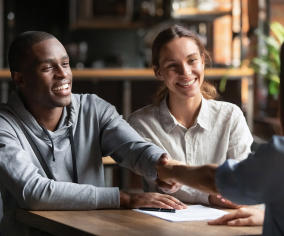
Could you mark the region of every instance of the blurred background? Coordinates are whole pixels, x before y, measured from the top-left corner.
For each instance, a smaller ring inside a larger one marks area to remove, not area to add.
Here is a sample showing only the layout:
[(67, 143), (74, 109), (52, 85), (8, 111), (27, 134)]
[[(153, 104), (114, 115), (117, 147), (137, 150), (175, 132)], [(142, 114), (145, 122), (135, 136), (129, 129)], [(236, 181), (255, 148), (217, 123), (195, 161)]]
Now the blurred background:
[[(12, 87), (7, 62), (7, 50), (14, 37), (21, 32), (29, 30), (37, 30), (46, 31), (55, 35), (65, 46), (70, 56), (74, 79), (73, 92), (78, 93), (95, 93), (116, 106), (119, 111), (125, 118), (133, 111), (152, 102), (153, 95), (159, 86), (159, 82), (155, 80), (151, 67), (151, 43), (159, 31), (171, 24), (176, 23), (185, 25), (198, 34), (212, 57), (212, 64), (206, 70), (206, 78), (216, 86), (220, 94), (220, 100), (230, 101), (241, 107), (247, 119), (250, 128), (257, 140), (267, 140), (274, 134), (280, 134), (279, 112), (278, 107), (279, 75), (279, 48), (284, 39), (284, 0), (102, 0), (50, 0), (46, 1), (30, 0), (0, 0), (0, 96), (1, 102), (6, 102)], [(121, 185), (122, 180), (126, 186), (138, 186), (135, 178), (130, 179), (121, 177), (110, 179), (109, 185)], [(114, 173), (119, 170), (113, 168)]]

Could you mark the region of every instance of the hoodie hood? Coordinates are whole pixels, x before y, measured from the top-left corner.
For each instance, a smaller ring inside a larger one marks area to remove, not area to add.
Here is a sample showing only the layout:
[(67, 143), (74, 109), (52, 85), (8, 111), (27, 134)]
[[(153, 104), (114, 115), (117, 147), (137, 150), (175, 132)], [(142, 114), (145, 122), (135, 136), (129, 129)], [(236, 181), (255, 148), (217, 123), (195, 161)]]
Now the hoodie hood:
[[(36, 120), (33, 116), (26, 108), (18, 93), (13, 92), (9, 98), (7, 109), (15, 115), (19, 119), (24, 123), (26, 129), (33, 133), (40, 138), (44, 140), (49, 140), (43, 128)], [(67, 134), (69, 128), (75, 124), (76, 124), (79, 107), (78, 101), (75, 98), (73, 94), (71, 96), (71, 104), (63, 108), (63, 112), (56, 130), (52, 132), (49, 132), (51, 136), (55, 141), (57, 137)]]

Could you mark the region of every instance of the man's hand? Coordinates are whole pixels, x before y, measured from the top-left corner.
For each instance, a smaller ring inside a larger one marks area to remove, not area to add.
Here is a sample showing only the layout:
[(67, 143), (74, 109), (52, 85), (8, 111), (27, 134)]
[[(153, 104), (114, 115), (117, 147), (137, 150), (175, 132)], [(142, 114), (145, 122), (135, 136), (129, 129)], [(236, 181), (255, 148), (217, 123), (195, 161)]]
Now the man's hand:
[(156, 166), (158, 177), (156, 181), (157, 184), (159, 189), (166, 193), (173, 193), (179, 190), (182, 185), (177, 182), (172, 178), (173, 172), (173, 166), (178, 165), (184, 165), (181, 162), (174, 160), (168, 158), (167, 154), (163, 154), (160, 158), (158, 163)]
[(158, 189), (164, 193), (169, 194), (175, 193), (176, 192), (181, 188), (182, 184), (173, 182), (170, 184), (169, 184), (158, 179), (157, 178), (156, 182)]
[(159, 180), (160, 180), (170, 185), (176, 184), (178, 182), (192, 187), (200, 190), (206, 192), (213, 194), (217, 194), (218, 192), (215, 182), (215, 176), (217, 165), (213, 164), (209, 164), (200, 166), (190, 166), (174, 160), (168, 160), (166, 155), (162, 155), (159, 162), (156, 166), (157, 171)]
[(157, 193), (130, 193), (120, 192), (120, 203), (121, 207), (128, 208), (150, 207), (162, 208), (173, 209), (183, 209), (187, 208), (187, 206), (177, 199), (169, 195)]
[(215, 220), (209, 221), (208, 224), (211, 225), (219, 225), (240, 226), (256, 226), (263, 225), (264, 219), (264, 210), (253, 207), (243, 207), (238, 209), (231, 213), (225, 215)]
[(228, 200), (224, 198), (219, 194), (210, 194), (208, 198), (209, 204), (212, 206), (216, 207), (227, 208), (236, 209), (241, 207), (241, 206), (234, 203), (229, 200)]

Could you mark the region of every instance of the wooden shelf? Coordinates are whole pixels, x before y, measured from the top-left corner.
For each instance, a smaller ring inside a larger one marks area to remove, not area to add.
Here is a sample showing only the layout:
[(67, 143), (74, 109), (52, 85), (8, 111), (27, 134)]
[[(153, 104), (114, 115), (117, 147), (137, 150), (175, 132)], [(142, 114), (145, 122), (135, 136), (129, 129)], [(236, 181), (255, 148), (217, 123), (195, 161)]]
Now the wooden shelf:
[(209, 21), (213, 19), (211, 18), (214, 18), (226, 15), (231, 15), (231, 11), (226, 9), (219, 9), (208, 11), (200, 10), (196, 8), (182, 8), (184, 9), (180, 9), (172, 13), (172, 17), (175, 19), (189, 19), (197, 21), (198, 20)]
[[(130, 80), (134, 79), (141, 80), (151, 80), (155, 78), (153, 70), (149, 68), (144, 69), (142, 68), (120, 68), (118, 69), (72, 69), (74, 79), (91, 79), (102, 78), (108, 80)], [(254, 74), (254, 70), (250, 68), (246, 67), (239, 68), (209, 68), (205, 70), (205, 74), (206, 78), (211, 79), (218, 79), (226, 77), (228, 79), (236, 79), (244, 77), (252, 77)], [(0, 72), (0, 79), (6, 79), (10, 78), (10, 71), (7, 69), (2, 69)]]

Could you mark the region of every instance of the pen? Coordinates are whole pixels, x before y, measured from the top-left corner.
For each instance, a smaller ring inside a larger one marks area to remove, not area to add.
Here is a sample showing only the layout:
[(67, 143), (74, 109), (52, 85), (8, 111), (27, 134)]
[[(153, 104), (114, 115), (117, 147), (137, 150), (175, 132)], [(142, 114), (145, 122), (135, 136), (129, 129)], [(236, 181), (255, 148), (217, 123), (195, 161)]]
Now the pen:
[(138, 210), (151, 211), (166, 212), (170, 213), (174, 213), (177, 211), (174, 209), (158, 208), (146, 207), (141, 207), (137, 209), (140, 209)]

